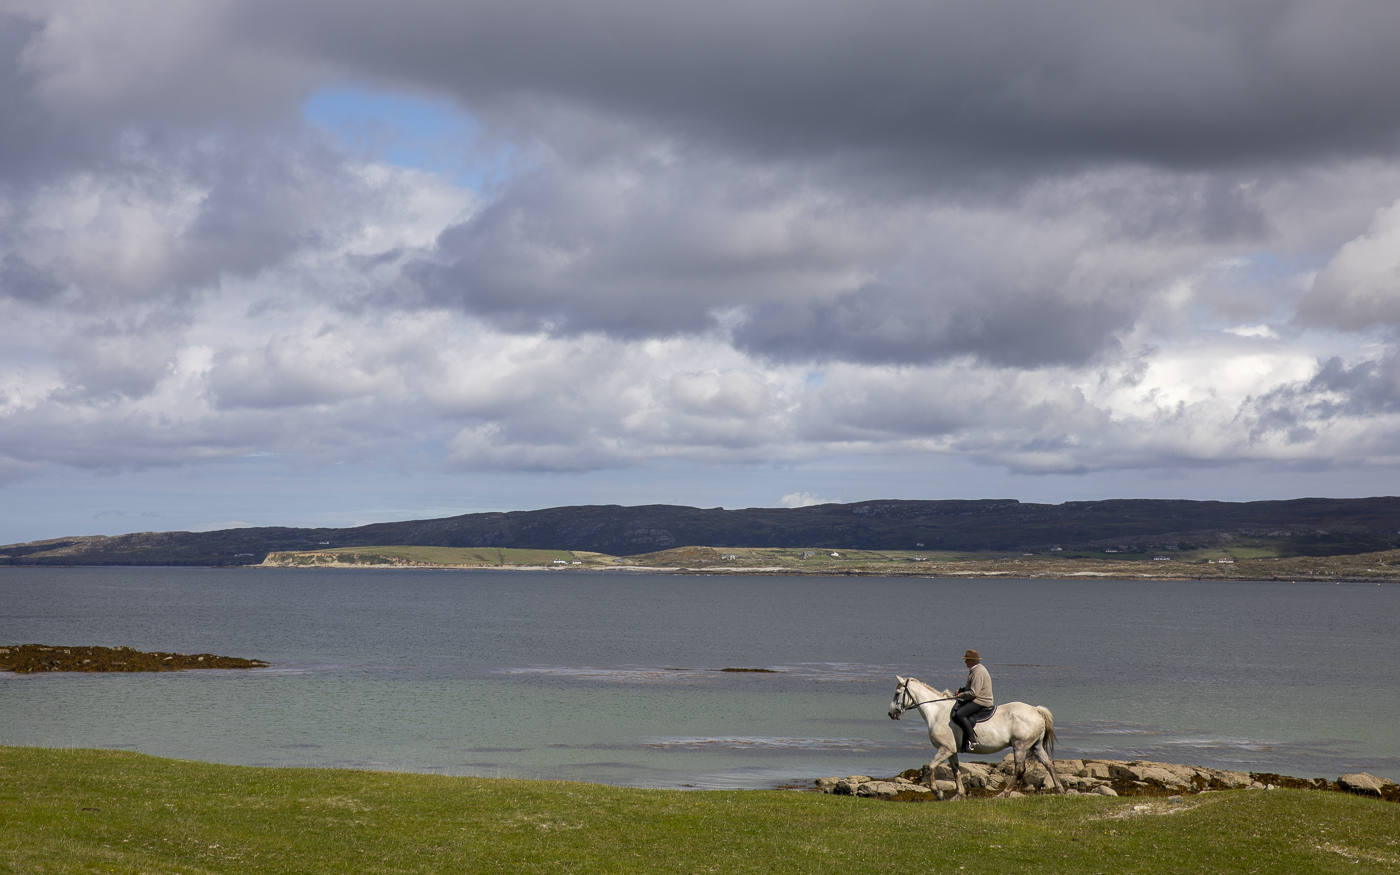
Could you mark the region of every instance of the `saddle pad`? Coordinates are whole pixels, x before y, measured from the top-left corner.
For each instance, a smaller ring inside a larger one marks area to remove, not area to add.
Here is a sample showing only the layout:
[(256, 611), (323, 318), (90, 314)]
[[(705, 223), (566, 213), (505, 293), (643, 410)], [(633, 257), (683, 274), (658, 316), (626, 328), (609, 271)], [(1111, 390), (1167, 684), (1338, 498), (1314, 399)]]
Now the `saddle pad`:
[(975, 716), (974, 725), (979, 724), (991, 718), (999, 706), (995, 705), (980, 712)]

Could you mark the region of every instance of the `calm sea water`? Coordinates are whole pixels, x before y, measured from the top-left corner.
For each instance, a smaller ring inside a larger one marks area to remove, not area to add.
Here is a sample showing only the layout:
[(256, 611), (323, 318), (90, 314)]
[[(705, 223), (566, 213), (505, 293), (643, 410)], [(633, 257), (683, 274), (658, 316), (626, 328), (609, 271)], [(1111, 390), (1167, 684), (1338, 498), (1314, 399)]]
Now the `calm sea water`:
[[(116, 675), (0, 675), (0, 744), (133, 749), (159, 755), (236, 764), (346, 767), (498, 776), (553, 777), (642, 786), (760, 787), (842, 773), (890, 774), (928, 760), (931, 748), (916, 714), (894, 723), (885, 714), (898, 673), (954, 688), (967, 676), (960, 655), (971, 646), (986, 655), (998, 700), (1042, 704), (1054, 712), (1062, 757), (1143, 758), (1312, 777), (1362, 770), (1400, 780), (1400, 587), (1353, 584), (706, 577), (565, 572), (0, 568), (0, 643), (98, 644), (254, 657), (274, 663), (268, 670)], [(771, 668), (775, 674), (722, 673), (724, 667)]]

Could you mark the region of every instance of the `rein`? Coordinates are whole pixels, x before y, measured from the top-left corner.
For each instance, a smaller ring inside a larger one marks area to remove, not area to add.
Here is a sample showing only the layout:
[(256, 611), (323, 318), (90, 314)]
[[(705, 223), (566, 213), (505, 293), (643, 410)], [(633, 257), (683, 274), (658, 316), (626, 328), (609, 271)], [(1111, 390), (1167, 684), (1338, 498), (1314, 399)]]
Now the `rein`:
[(904, 705), (902, 700), (906, 697), (912, 700), (914, 696), (909, 690), (906, 683), (901, 690), (901, 703), (900, 707), (901, 713), (927, 704), (931, 704), (944, 701), (953, 701), (958, 700), (956, 696), (933, 699), (922, 702), (914, 701), (909, 705)]

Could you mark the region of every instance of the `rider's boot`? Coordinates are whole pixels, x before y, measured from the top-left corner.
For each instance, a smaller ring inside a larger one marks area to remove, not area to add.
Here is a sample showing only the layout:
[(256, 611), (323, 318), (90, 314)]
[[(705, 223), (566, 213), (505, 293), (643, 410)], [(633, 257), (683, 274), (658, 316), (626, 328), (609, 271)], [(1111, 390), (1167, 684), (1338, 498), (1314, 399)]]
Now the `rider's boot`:
[(964, 738), (964, 742), (961, 753), (974, 753), (973, 746), (977, 743), (976, 739), (975, 732), (966, 732)]

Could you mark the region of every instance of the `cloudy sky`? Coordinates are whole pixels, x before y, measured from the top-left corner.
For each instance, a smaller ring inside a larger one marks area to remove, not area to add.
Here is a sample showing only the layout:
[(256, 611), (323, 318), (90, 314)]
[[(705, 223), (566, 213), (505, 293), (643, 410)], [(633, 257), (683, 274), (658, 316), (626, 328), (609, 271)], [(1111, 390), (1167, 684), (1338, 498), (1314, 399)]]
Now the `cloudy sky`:
[(1391, 0), (720, 0), (424, 0), (0, 1), (0, 543), (72, 534), (264, 524), (327, 525), (583, 503), (770, 506), (877, 498), (1005, 497), (1049, 501), (1119, 496), (1239, 499), (1400, 494), (1400, 5)]

